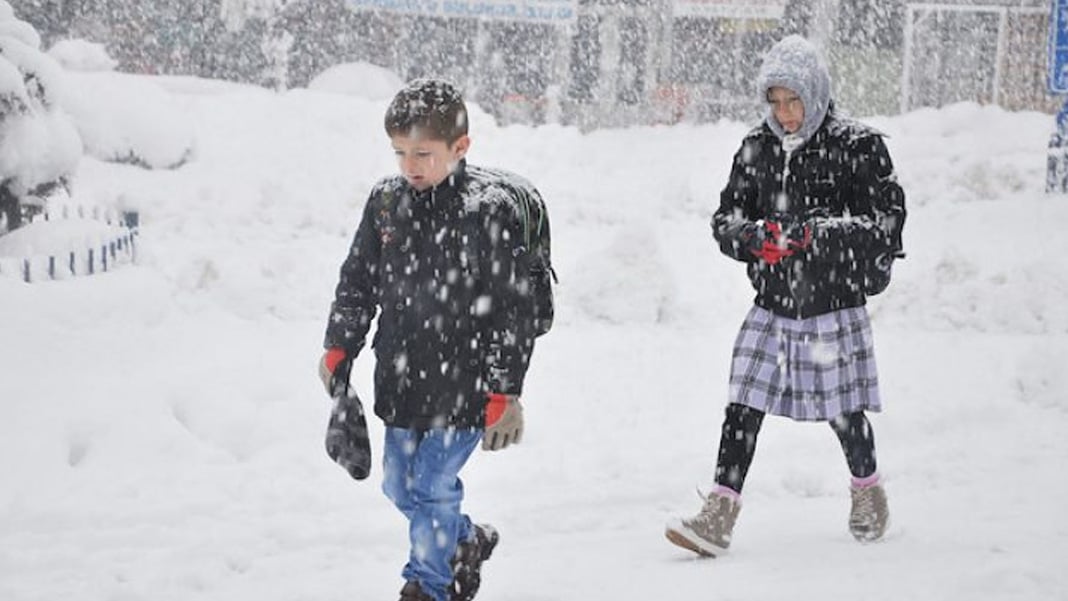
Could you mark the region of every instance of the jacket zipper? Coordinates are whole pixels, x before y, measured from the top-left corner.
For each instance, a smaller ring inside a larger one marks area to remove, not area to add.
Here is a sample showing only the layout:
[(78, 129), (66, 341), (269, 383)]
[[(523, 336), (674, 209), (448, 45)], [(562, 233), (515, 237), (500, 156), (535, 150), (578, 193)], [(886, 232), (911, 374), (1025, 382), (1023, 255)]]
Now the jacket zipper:
[[(787, 195), (787, 182), (790, 175), (790, 164), (794, 153), (803, 143), (796, 143), (786, 144), (784, 139), (781, 145), (785, 154), (784, 165), (781, 188), (781, 194), (785, 204), (784, 209), (788, 209), (789, 199)], [(795, 314), (800, 319), (801, 313), (801, 308), (796, 291), (793, 269), (786, 268), (786, 277), (788, 289), (794, 302)]]

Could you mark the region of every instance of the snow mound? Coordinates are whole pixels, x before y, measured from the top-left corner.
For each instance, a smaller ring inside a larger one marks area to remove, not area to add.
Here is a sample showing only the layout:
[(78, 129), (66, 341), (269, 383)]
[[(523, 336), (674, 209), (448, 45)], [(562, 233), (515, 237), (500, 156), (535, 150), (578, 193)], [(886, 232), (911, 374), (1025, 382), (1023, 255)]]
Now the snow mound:
[(25, 258), (43, 256), (64, 256), (73, 251), (80, 252), (87, 249), (100, 247), (127, 233), (126, 227), (116, 224), (111, 224), (87, 218), (73, 218), (56, 221), (37, 221), (0, 237), (0, 257)]
[(584, 275), (575, 284), (576, 302), (584, 313), (596, 320), (611, 323), (663, 323), (670, 320), (674, 309), (675, 284), (660, 253), (659, 244), (654, 232), (638, 225), (630, 225), (617, 234), (606, 249), (585, 256), (576, 272)]
[(85, 72), (112, 71), (118, 64), (116, 60), (109, 56), (103, 44), (94, 43), (83, 39), (71, 39), (60, 41), (53, 45), (48, 54), (67, 70)]
[(106, 222), (82, 216), (50, 221), (38, 220), (0, 237), (0, 276), (17, 276), (28, 281), (62, 280), (67, 278), (109, 271), (121, 264), (134, 262), (134, 233), (117, 222)]
[(63, 107), (73, 116), (87, 153), (101, 160), (134, 164), (153, 169), (178, 167), (191, 158), (195, 147), (195, 129), (185, 107), (171, 94), (150, 79), (140, 76), (110, 72), (87, 73), (68, 73), (70, 92), (62, 98)]
[(41, 45), (41, 39), (39, 34), (30, 24), (18, 19), (11, 17), (6, 18), (0, 14), (0, 36), (11, 37), (19, 40), (28, 46), (35, 49), (39, 49)]
[(404, 84), (400, 77), (387, 69), (364, 62), (355, 62), (333, 66), (323, 71), (308, 84), (308, 89), (318, 91), (355, 96), (373, 101), (389, 101)]

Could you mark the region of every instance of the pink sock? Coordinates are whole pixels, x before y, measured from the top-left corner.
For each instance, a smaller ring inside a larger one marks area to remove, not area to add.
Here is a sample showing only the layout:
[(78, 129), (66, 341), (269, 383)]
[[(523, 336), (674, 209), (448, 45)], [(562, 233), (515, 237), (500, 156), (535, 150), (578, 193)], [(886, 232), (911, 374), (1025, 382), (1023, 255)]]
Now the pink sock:
[(714, 491), (717, 494), (731, 498), (737, 502), (740, 502), (740, 493), (726, 486), (722, 485), (717, 485)]
[(875, 473), (867, 477), (863, 478), (851, 477), (851, 487), (858, 489), (867, 488), (875, 485), (879, 483), (879, 474)]

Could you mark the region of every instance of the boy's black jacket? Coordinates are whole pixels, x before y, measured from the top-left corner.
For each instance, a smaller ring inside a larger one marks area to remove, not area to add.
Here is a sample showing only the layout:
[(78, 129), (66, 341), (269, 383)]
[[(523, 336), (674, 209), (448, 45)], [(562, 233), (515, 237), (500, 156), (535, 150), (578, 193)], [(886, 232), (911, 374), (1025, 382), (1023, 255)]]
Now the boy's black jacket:
[[(542, 207), (539, 194), (530, 183), (510, 173), (461, 164), (449, 178), (431, 190), (417, 192), (400, 175), (382, 179), (372, 190), (340, 276), (326, 331), (325, 347), (343, 347), (351, 357), (360, 352), (376, 312), (381, 309), (372, 346), (375, 353), (375, 413), (389, 426), (422, 429), (432, 427), (482, 427), (486, 392), (520, 394), (537, 332), (533, 312), (532, 278), (549, 277), (544, 270), (531, 275), (532, 258), (529, 247), (529, 205), (534, 200)], [(548, 221), (541, 215), (541, 224), (548, 234)]]
[[(765, 123), (749, 132), (735, 156), (730, 176), (712, 220), (713, 233), (725, 255), (747, 263), (748, 276), (757, 292), (754, 304), (789, 318), (806, 318), (846, 308), (864, 305), (867, 267), (879, 255), (901, 256), (901, 235), (906, 215), (905, 199), (881, 134), (857, 122), (839, 118), (831, 112), (810, 139), (788, 157), (779, 139)], [(810, 246), (772, 266), (762, 261), (747, 250), (741, 238), (759, 219), (789, 223), (808, 223), (813, 235)]]

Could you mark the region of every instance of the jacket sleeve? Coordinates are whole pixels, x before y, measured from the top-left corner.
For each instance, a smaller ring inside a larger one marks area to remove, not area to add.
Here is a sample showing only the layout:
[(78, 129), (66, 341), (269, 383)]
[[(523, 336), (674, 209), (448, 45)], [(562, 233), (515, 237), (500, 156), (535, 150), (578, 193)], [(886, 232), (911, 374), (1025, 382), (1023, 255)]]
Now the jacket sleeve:
[(526, 225), (512, 203), (497, 203), (489, 209), (486, 217), (487, 223), (483, 230), (488, 238), (488, 252), (482, 257), (486, 278), (485, 296), (480, 301), (482, 311), (487, 309), (488, 333), (485, 378), (489, 392), (521, 395), (525, 376), (533, 350), (535, 337), (534, 294), (530, 273), (532, 257), (526, 235)]
[(366, 336), (377, 309), (379, 294), (379, 262), (381, 247), (375, 222), (378, 193), (372, 192), (355, 235), (348, 255), (341, 266), (339, 280), (328, 318), (324, 344), (324, 348), (341, 347), (351, 356), (357, 355), (364, 345)]
[(714, 237), (724, 254), (738, 261), (749, 262), (755, 261), (756, 257), (746, 250), (745, 238), (755, 235), (760, 226), (755, 221), (761, 217), (755, 215), (758, 186), (748, 160), (756, 150), (756, 142), (747, 138), (734, 157), (728, 182), (720, 195), (720, 205), (713, 215), (711, 223)]
[(812, 254), (816, 260), (838, 263), (866, 260), (882, 254), (902, 256), (902, 232), (906, 215), (904, 192), (898, 183), (889, 153), (880, 135), (870, 134), (855, 143), (855, 173), (848, 174), (850, 201), (849, 205), (850, 215), (845, 217), (814, 217), (813, 222), (813, 239)]

